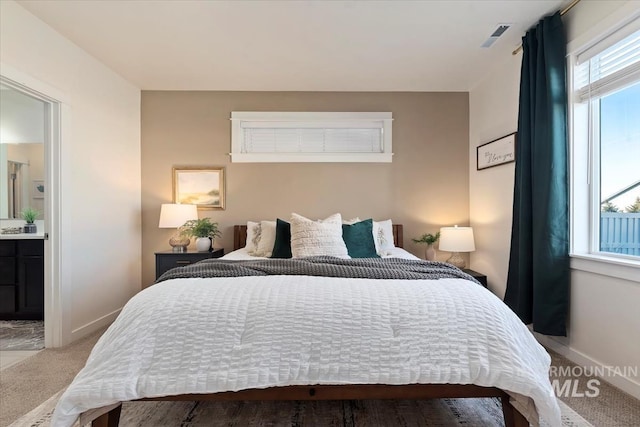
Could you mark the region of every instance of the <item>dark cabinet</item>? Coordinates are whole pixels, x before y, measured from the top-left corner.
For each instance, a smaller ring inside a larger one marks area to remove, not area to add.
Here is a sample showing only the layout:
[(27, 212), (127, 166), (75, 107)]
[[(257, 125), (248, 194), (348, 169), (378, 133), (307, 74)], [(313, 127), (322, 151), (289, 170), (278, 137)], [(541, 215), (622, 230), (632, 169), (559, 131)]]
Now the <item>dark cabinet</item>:
[(43, 257), (29, 256), (31, 257), (18, 257), (18, 311), (21, 313), (33, 313), (42, 317), (44, 304), (44, 272)]
[(14, 256), (2, 256), (0, 259), (0, 286), (5, 285), (15, 285), (15, 273), (16, 269), (15, 258)]
[(480, 282), (486, 289), (487, 287), (487, 276), (483, 274), (470, 269), (463, 269), (464, 272), (470, 275)]
[(0, 319), (7, 320), (21, 319), (42, 320), (44, 311), (44, 240), (0, 240)]
[[(16, 309), (16, 303), (15, 286), (13, 285), (10, 286), (2, 285), (0, 287), (0, 316), (3, 316), (7, 314), (11, 314), (15, 313)], [(0, 317), (0, 319), (8, 319), (4, 317)]]
[(214, 258), (221, 258), (224, 254), (224, 248), (215, 248), (210, 252), (195, 252), (193, 251), (178, 253), (170, 251), (158, 252), (155, 253), (156, 257), (156, 279), (160, 277), (165, 272), (173, 268), (188, 265), (205, 259)]

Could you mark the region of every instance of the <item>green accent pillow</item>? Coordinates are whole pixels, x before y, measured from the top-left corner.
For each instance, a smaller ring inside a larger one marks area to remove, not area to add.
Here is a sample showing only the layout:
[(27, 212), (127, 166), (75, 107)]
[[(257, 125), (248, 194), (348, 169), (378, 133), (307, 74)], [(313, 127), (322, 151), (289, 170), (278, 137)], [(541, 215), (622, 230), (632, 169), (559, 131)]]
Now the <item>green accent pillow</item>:
[(275, 241), (272, 253), (271, 258), (292, 258), (291, 243), (291, 228), (290, 223), (277, 218), (276, 225), (276, 232)]
[(371, 218), (363, 221), (352, 224), (342, 224), (343, 239), (347, 247), (348, 255), (352, 258), (379, 258), (376, 250), (372, 232), (373, 226), (373, 222)]

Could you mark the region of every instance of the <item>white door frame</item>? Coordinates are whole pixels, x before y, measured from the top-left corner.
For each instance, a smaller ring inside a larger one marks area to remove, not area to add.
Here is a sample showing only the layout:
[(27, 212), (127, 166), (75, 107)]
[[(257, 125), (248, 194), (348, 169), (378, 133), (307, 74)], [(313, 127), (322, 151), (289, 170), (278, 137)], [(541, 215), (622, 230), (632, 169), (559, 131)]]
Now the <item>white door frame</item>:
[(45, 194), (45, 231), (49, 236), (44, 242), (45, 253), (44, 284), (45, 347), (60, 347), (70, 342), (71, 338), (70, 286), (61, 280), (62, 209), (61, 178), (61, 150), (69, 134), (70, 114), (70, 106), (64, 93), (0, 61), (0, 83), (45, 102), (45, 180), (48, 190)]

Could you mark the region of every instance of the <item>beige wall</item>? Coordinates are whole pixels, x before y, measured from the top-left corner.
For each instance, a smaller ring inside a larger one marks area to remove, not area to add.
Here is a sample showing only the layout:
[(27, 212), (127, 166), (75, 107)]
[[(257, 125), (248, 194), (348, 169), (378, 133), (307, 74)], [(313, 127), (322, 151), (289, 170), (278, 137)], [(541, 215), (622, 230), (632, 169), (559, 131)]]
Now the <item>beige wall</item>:
[[(157, 228), (161, 203), (170, 202), (172, 197), (171, 168), (175, 165), (206, 165), (225, 166), (227, 174), (226, 211), (201, 211), (201, 215), (209, 216), (222, 225), (223, 238), (215, 243), (230, 252), (233, 245), (232, 225), (252, 220), (288, 218), (292, 211), (315, 218), (341, 212), (343, 216), (380, 219), (390, 218), (405, 225), (405, 248), (421, 256), (423, 249), (409, 240), (425, 232), (434, 232), (444, 225), (469, 223), (468, 142), (469, 134), (468, 93), (368, 93), (296, 92), (183, 92), (142, 91), (142, 225), (143, 287), (154, 281), (154, 252), (169, 249), (168, 240), (172, 231)], [(230, 162), (230, 112), (255, 110), (262, 111), (389, 111), (393, 113), (393, 162), (368, 164), (305, 163), (295, 164), (239, 164)]]
[(516, 131), (517, 125), (521, 54), (514, 58), (509, 54), (495, 72), (491, 74), (470, 92), (470, 145), (469, 149), (470, 193), (470, 216), (476, 242), (476, 251), (471, 254), (471, 268), (486, 275), (489, 289), (502, 299), (505, 292), (508, 267), (512, 219), (513, 194), (515, 162), (477, 171), (477, 146)]

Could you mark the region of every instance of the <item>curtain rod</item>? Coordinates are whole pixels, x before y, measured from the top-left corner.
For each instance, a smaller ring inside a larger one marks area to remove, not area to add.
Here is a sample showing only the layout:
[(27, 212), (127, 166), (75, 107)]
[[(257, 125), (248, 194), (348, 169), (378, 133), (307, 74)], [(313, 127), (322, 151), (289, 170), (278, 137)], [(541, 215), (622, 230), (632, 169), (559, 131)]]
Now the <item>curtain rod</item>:
[[(569, 5), (562, 10), (560, 11), (560, 15), (563, 16), (577, 4), (582, 0), (573, 0)], [(519, 53), (522, 49), (522, 44), (520, 44), (512, 53), (512, 55), (515, 55)]]

